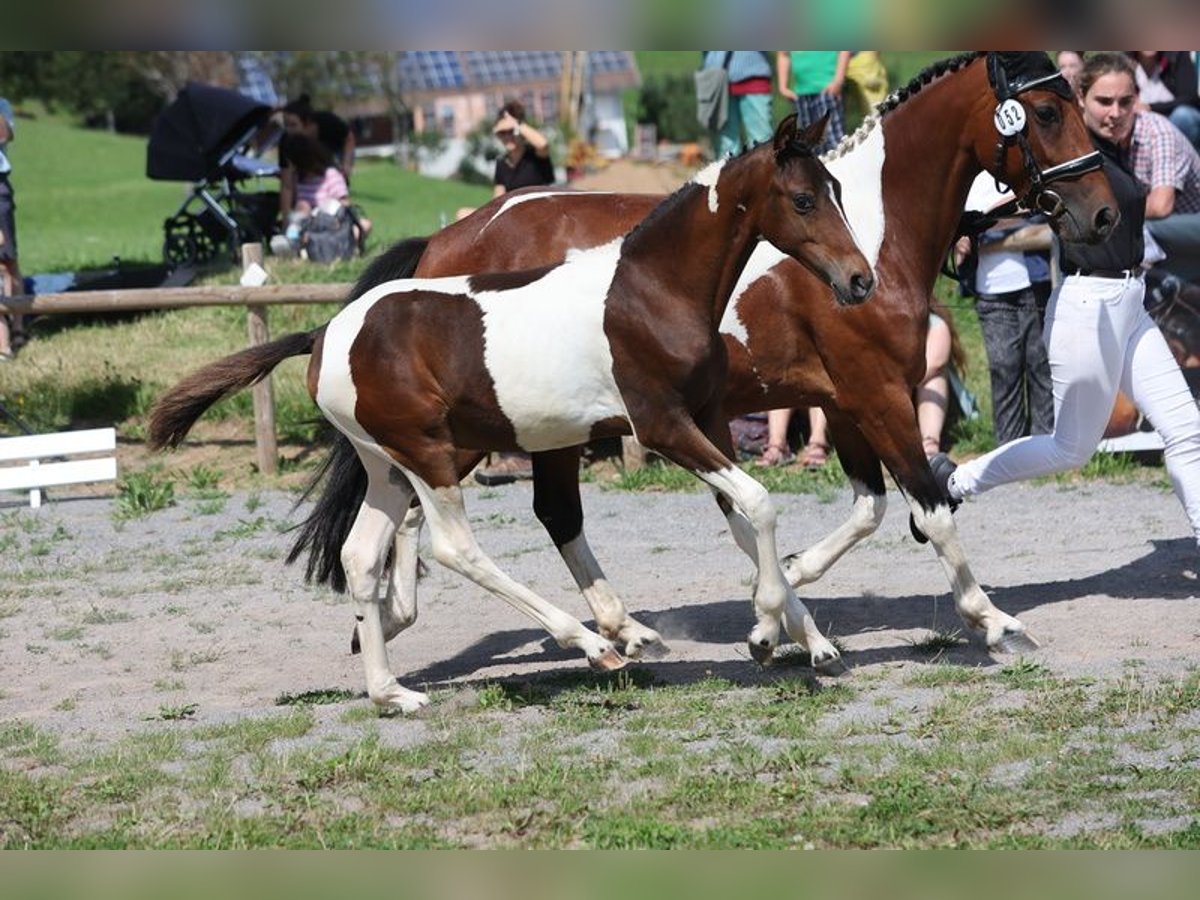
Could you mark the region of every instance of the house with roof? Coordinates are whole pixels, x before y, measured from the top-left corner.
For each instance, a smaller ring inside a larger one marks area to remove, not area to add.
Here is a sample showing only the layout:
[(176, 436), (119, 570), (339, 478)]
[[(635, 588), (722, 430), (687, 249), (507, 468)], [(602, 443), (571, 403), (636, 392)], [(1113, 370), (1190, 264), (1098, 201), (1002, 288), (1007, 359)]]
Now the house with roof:
[[(467, 136), (481, 125), (490, 124), (503, 104), (512, 98), (521, 101), (531, 119), (555, 133), (570, 132), (587, 140), (603, 155), (614, 159), (627, 153), (629, 145), (623, 100), (623, 92), (642, 83), (632, 51), (400, 51), (396, 59), (396, 75), (401, 95), (411, 111), (414, 132), (439, 131), (447, 147), (437, 159), (421, 159), (421, 170), (430, 175), (448, 175), (455, 171), (467, 151)], [(358, 118), (361, 146), (394, 144), (390, 119), (379, 110), (362, 106), (338, 111)]]

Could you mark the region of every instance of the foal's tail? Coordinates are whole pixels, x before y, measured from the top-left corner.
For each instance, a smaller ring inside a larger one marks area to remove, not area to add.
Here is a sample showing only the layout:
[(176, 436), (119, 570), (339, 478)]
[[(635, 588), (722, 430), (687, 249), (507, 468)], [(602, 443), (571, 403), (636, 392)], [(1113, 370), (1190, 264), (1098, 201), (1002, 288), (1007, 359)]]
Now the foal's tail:
[(285, 359), (312, 353), (315, 342), (326, 330), (323, 325), (311, 332), (291, 334), (271, 342), (240, 351), (210, 364), (191, 374), (158, 400), (150, 414), (149, 445), (154, 450), (178, 446), (199, 417), (216, 402), (261, 380)]
[[(366, 472), (352, 443), (340, 432), (335, 431), (326, 437), (329, 445), (328, 455), (296, 505), (316, 495), (312, 513), (297, 527), (298, 535), (286, 559), (289, 565), (305, 555), (305, 581), (328, 585), (336, 592), (345, 593), (346, 579), (341, 560), (341, 547), (345, 542), (366, 494), (368, 481)], [(429, 237), (416, 237), (401, 241), (376, 258), (357, 281), (351, 296), (360, 296), (376, 286), (390, 280), (412, 277), (430, 242)]]

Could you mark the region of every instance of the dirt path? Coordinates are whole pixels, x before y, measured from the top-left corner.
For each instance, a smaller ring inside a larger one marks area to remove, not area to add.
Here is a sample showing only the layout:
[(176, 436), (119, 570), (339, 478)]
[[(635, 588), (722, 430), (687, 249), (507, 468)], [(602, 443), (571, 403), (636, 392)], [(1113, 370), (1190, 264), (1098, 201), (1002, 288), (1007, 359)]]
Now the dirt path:
[[(177, 507), (119, 525), (112, 520), (112, 499), (63, 500), (36, 511), (9, 506), (0, 513), (0, 672), (0, 722), (27, 722), (72, 742), (107, 742), (142, 728), (166, 711), (191, 706), (198, 721), (216, 722), (265, 713), (281, 695), (332, 689), (362, 691), (361, 664), (347, 653), (353, 612), (339, 596), (303, 585), (301, 568), (284, 566), (294, 499), (285, 493), (242, 494), (223, 502), (183, 499)], [(1196, 550), (1175, 497), (1155, 487), (1091, 484), (1079, 487), (1014, 486), (970, 502), (956, 516), (974, 570), (999, 607), (1019, 616), (1043, 645), (1037, 660), (1058, 674), (1111, 676), (1132, 659), (1146, 671), (1181, 674), (1195, 664), (1200, 638)], [(717, 674), (739, 683), (754, 683), (761, 673), (746, 657), (744, 641), (751, 624), (750, 573), (707, 494), (629, 494), (584, 486), (589, 533), (598, 556), (630, 607), (668, 639), (673, 653), (650, 667), (667, 683)], [(871, 673), (885, 681), (927, 661), (912, 647), (934, 630), (958, 627), (943, 573), (931, 550), (913, 543), (896, 494), (882, 530), (840, 563), (824, 580), (801, 591), (819, 623), (846, 647), (850, 681)], [(484, 682), (517, 674), (582, 669), (583, 659), (555, 647), (534, 624), (486, 593), (436, 565), (422, 584), (422, 614), (416, 625), (392, 645), (391, 663), (405, 684), (415, 687)], [(513, 575), (580, 617), (587, 613), (567, 573), (529, 511), (531, 488), (524, 484), (492, 490), (469, 489), (468, 507), (484, 548)], [(811, 496), (781, 495), (781, 548), (790, 552), (806, 545), (842, 520), (849, 497), (824, 504)], [(949, 651), (948, 660), (965, 665), (994, 665), (983, 649), (972, 643)]]

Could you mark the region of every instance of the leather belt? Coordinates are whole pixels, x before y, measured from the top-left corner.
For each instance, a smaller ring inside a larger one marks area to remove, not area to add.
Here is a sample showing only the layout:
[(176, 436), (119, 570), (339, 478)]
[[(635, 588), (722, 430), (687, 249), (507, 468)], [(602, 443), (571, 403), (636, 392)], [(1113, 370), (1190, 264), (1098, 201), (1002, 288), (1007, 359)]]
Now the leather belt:
[(1068, 273), (1068, 275), (1077, 275), (1087, 277), (1095, 277), (1126, 280), (1125, 279), (1141, 276), (1141, 269), (1124, 269), (1120, 270), (1100, 269), (1093, 270), (1076, 270)]

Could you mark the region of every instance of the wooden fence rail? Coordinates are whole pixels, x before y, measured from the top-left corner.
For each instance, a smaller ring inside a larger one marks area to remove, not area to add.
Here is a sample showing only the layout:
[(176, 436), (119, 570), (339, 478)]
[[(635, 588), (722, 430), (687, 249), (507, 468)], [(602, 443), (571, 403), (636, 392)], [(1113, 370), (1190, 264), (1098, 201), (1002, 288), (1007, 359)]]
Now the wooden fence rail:
[[(247, 307), (248, 344), (255, 346), (270, 341), (266, 307), (283, 304), (339, 303), (345, 300), (352, 286), (348, 283), (321, 283), (323, 284), (233, 285), (51, 293), (13, 298), (0, 297), (0, 313), (29, 314), (106, 313), (111, 312), (161, 310), (226, 305)], [(274, 475), (278, 473), (278, 457), (274, 419), (273, 388), (269, 377), (253, 386), (253, 398), (257, 465), (263, 474)], [(244, 272), (262, 263), (262, 248), (260, 244), (242, 245), (242, 257)]]
[[(316, 284), (282, 284), (257, 286), (235, 285), (51, 293), (12, 298), (0, 297), (0, 313), (21, 314), (67, 314), (162, 310), (226, 305), (247, 307), (248, 345), (253, 346), (268, 342), (267, 306), (286, 304), (340, 303), (345, 300), (352, 287), (350, 283), (320, 283)], [(269, 377), (253, 387), (256, 453), (256, 461), (262, 474), (273, 475), (279, 470), (274, 420), (273, 388)], [(625, 438), (623, 455), (626, 468), (635, 469), (644, 464), (644, 454), (634, 438)], [(247, 244), (242, 247), (243, 268), (247, 270), (262, 260), (261, 244)]]

